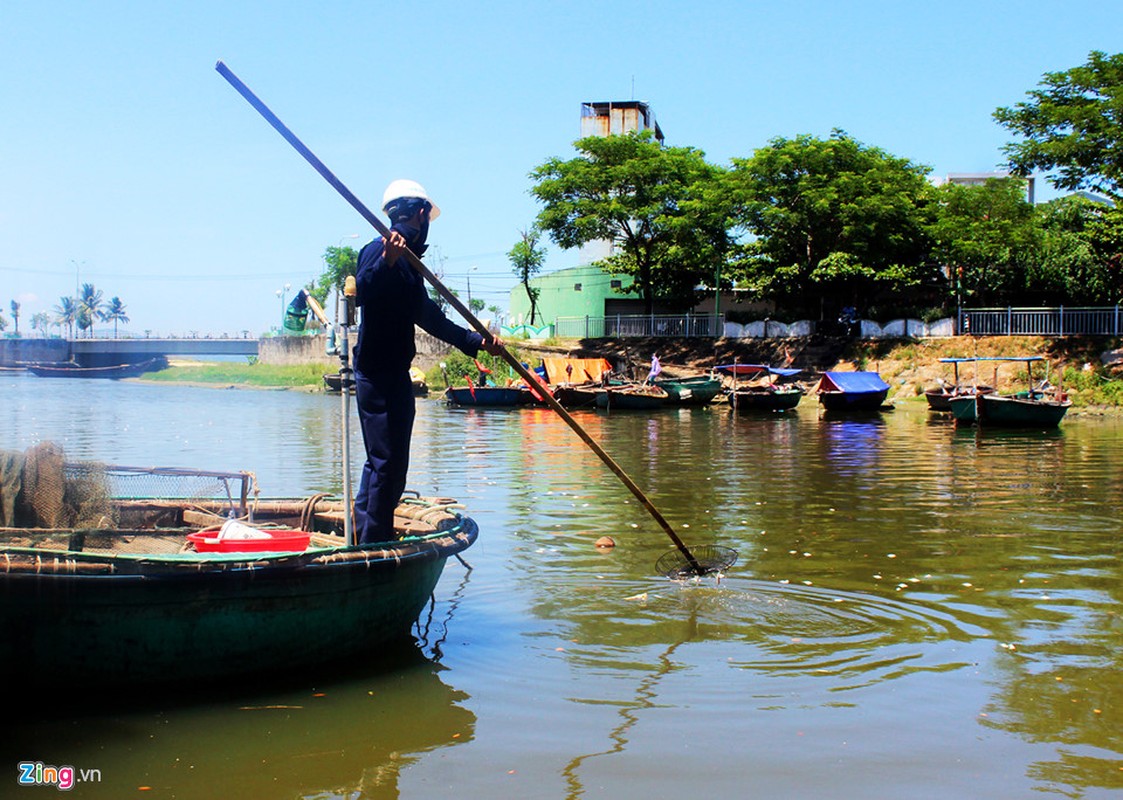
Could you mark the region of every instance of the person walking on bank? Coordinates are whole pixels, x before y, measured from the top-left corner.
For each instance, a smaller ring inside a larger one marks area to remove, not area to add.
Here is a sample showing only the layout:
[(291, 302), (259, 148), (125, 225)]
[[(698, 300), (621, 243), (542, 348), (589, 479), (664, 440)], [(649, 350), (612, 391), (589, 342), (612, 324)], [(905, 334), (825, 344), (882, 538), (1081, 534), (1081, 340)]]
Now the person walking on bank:
[(382, 206), (391, 223), (389, 239), (377, 237), (359, 251), (356, 276), (357, 302), (362, 312), (354, 354), (356, 401), (366, 456), (354, 507), (357, 543), (366, 544), (394, 538), (393, 513), (406, 486), (415, 404), (410, 369), (415, 354), (415, 325), (474, 358), (481, 349), (498, 356), (504, 345), (497, 337), (488, 339), (449, 320), (427, 293), (422, 277), (402, 255), (406, 247), (420, 258), (425, 251), (429, 225), (440, 213), (420, 184), (410, 180), (395, 180), (385, 189)]

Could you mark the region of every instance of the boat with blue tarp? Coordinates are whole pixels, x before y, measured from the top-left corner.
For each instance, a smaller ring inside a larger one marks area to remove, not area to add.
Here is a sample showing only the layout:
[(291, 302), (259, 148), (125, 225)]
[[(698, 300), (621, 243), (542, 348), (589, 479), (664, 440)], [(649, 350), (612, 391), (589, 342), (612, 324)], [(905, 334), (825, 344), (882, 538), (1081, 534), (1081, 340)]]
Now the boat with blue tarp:
[(829, 411), (874, 411), (880, 409), (885, 401), (890, 387), (877, 372), (864, 371), (846, 372), (831, 372), (822, 373), (817, 389), (820, 404)]

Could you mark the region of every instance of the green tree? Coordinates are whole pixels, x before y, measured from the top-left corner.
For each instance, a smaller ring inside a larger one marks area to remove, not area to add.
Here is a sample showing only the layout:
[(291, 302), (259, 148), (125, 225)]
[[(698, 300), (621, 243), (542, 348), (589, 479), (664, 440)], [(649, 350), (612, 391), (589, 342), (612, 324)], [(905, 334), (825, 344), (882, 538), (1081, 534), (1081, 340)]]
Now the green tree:
[(1123, 54), (1109, 55), (1093, 50), (1085, 64), (1065, 71), (1045, 73), (1038, 89), (1027, 92), (1028, 99), (1011, 107), (998, 108), (993, 115), (1000, 124), (1023, 139), (1002, 148), (1011, 170), (1026, 177), (1035, 170), (1055, 171), (1048, 179), (1057, 188), (1071, 191), (1086, 189), (1106, 195), (1118, 203), (1123, 201)]
[(114, 328), (114, 338), (117, 339), (118, 329), (118, 322), (125, 323), (130, 322), (125, 305), (122, 302), (119, 297), (115, 296), (108, 301), (104, 310), (101, 314), (102, 319), (107, 322), (113, 322)]
[(957, 283), (960, 300), (985, 305), (989, 304), (1025, 302), (1030, 283), (1031, 265), (1036, 257), (1040, 242), (1034, 207), (1026, 200), (1024, 184), (1019, 178), (989, 179), (980, 186), (945, 184), (935, 191), (936, 202), (932, 222), (926, 227), (932, 242), (932, 254), (936, 261), (948, 268)]
[(84, 283), (81, 288), (81, 292), (78, 301), (77, 325), (80, 330), (89, 330), (89, 336), (93, 337), (93, 322), (100, 317), (100, 313), (103, 303), (103, 292), (95, 288), (92, 283)]
[(38, 330), (40, 331), (45, 338), (47, 336), (50, 323), (50, 318), (47, 313), (42, 311), (34, 313), (30, 323), (33, 331)]
[(1057, 199), (1036, 208), (1037, 222), (1040, 232), (1039, 243), (1030, 266), (1027, 284), (1033, 296), (1028, 298), (1030, 303), (1094, 305), (1115, 304), (1123, 297), (1123, 214), (1110, 207), (1075, 195)]
[(67, 335), (70, 339), (74, 337), (74, 328), (77, 322), (79, 314), (79, 305), (77, 299), (70, 297), (61, 297), (60, 302), (53, 310), (56, 316), (56, 322), (67, 327)]
[(704, 242), (705, 237), (716, 233), (708, 218), (723, 215), (702, 207), (717, 195), (704, 192), (723, 171), (705, 161), (703, 152), (689, 147), (666, 148), (654, 141), (651, 130), (623, 135), (585, 137), (574, 143), (579, 155), (571, 160), (550, 159), (529, 174), (535, 183), (530, 192), (544, 205), (537, 218), (537, 227), (548, 233), (553, 241), (565, 250), (603, 239), (614, 243), (614, 254), (598, 263), (608, 271), (630, 275), (650, 314), (656, 298), (684, 304), (693, 301), (693, 287), (714, 273), (713, 254), (726, 248), (726, 227), (719, 226), (717, 242)]
[(10, 302), (10, 306), (14, 322), (14, 334), (17, 338), (19, 335), (20, 303), (13, 299)]
[(468, 301), (468, 306), (475, 316), (479, 316), (486, 306), (486, 301), (480, 298), (473, 298)]
[(837, 129), (825, 140), (806, 135), (792, 139), (776, 138), (748, 159), (735, 159), (727, 181), (729, 195), (736, 203), (735, 218), (748, 239), (738, 248), (737, 276), (759, 294), (797, 313), (825, 314), (826, 306), (868, 306), (878, 290), (898, 291), (933, 280), (935, 270), (925, 266), (927, 243), (923, 230), (929, 187), (926, 178), (928, 168), (864, 145)]
[(346, 278), (356, 274), (358, 252), (350, 247), (328, 246), (322, 256), (325, 268), (314, 285), (309, 287), (309, 293), (323, 306), (327, 305), (329, 295), (333, 290), (341, 295)]
[(540, 270), (545, 261), (547, 251), (538, 247), (539, 237), (538, 229), (532, 228), (520, 232), (520, 239), (508, 253), (508, 257), (513, 267), (513, 271), (524, 288), (530, 304), (530, 315), (529, 322), (532, 326), (536, 324), (537, 303), (541, 290), (531, 286), (530, 281)]

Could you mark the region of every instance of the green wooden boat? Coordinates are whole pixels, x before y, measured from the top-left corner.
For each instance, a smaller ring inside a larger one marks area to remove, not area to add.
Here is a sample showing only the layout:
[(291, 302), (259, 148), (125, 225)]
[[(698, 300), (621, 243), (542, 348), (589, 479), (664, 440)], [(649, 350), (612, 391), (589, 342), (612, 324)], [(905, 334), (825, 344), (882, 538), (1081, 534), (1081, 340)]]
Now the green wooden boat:
[[(112, 500), (113, 523), (94, 528), (0, 527), (0, 676), (11, 686), (49, 685), (53, 687), (201, 683), (240, 678), (256, 673), (297, 671), (325, 662), (372, 654), (409, 634), (439, 580), (446, 560), (469, 547), (479, 535), (476, 523), (454, 511), (448, 498), (406, 497), (395, 516), (399, 539), (372, 545), (347, 547), (334, 531), (342, 528), (343, 502), (326, 498), (247, 501), (245, 492), (222, 500)], [(257, 532), (302, 530), (307, 548), (284, 552), (274, 541), (221, 539), (215, 535), (231, 510), (241, 511)], [(192, 533), (196, 548), (211, 542), (202, 553), (189, 546)]]
[[(1028, 428), (1052, 428), (1058, 426), (1072, 404), (1062, 391), (1048, 394), (1041, 389), (1032, 389), (1010, 394), (1001, 394), (991, 391), (980, 391), (974, 394), (963, 394), (949, 398), (948, 403), (957, 425), (971, 425)], [(1018, 357), (978, 357), (977, 361), (1010, 362), (1020, 363), (1026, 366), (1028, 384), (1033, 387), (1032, 365), (1045, 359), (1039, 355)], [(994, 384), (998, 384), (997, 363), (995, 369)]]
[(707, 376), (695, 376), (678, 378), (660, 378), (655, 380), (655, 385), (665, 390), (667, 394), (666, 405), (689, 406), (703, 406), (711, 404), (721, 391), (724, 383), (719, 379)]
[(1048, 399), (1041, 392), (1027, 393), (1013, 395), (983, 394), (952, 397), (948, 402), (957, 424), (975, 424), (1000, 427), (1045, 428), (1057, 427), (1073, 403), (1067, 400)]

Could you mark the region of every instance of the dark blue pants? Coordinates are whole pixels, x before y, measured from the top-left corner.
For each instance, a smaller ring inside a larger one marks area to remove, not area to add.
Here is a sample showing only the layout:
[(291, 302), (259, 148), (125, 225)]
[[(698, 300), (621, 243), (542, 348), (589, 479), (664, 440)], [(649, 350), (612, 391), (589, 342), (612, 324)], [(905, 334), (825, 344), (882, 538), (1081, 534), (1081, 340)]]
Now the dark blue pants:
[(355, 500), (355, 519), (356, 541), (362, 545), (394, 538), (393, 513), (406, 486), (411, 436), (415, 413), (415, 403), (412, 385), (408, 370), (397, 374), (367, 376), (356, 370), (355, 375), (358, 414), (366, 452), (366, 459)]

